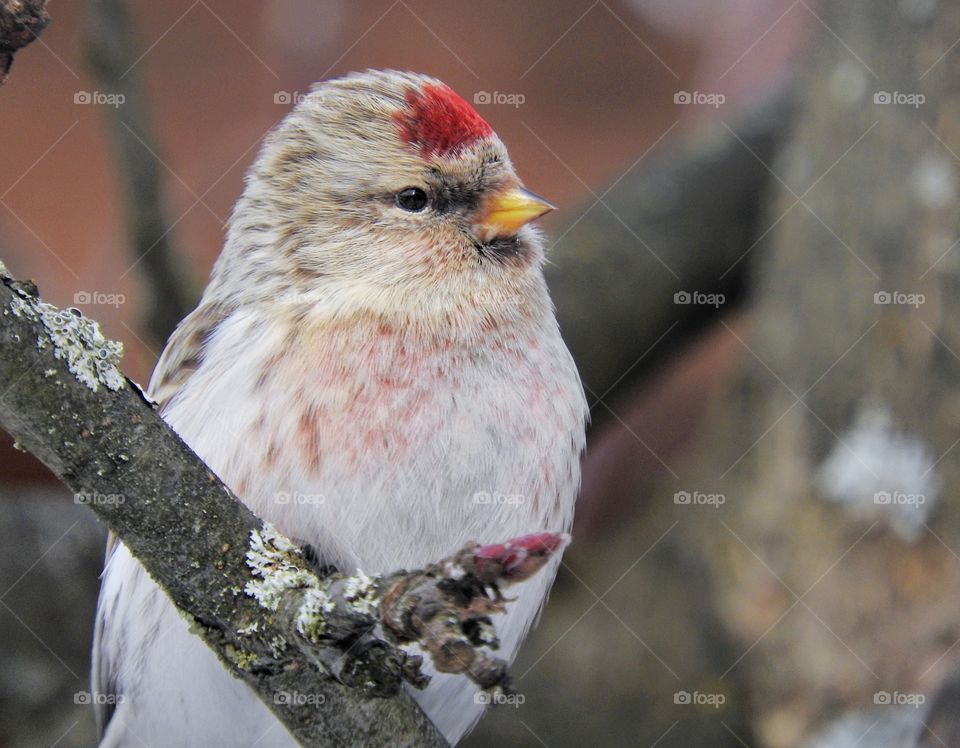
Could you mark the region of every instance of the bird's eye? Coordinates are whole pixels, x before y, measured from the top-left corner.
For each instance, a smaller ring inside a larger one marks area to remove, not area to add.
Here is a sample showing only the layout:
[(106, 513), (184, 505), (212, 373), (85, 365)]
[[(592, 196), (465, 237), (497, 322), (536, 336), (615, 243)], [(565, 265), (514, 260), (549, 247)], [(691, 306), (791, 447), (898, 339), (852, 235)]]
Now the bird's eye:
[(423, 210), (428, 204), (428, 197), (425, 191), (416, 187), (407, 187), (396, 194), (396, 202), (397, 206), (406, 211), (413, 212), (418, 212)]

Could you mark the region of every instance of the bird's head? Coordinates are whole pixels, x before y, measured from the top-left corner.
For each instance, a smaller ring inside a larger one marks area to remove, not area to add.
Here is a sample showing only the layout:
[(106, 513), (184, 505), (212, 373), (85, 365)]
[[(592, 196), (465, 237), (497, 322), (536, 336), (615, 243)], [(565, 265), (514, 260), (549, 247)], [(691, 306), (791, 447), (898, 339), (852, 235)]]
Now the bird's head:
[(544, 257), (539, 232), (527, 224), (553, 207), (523, 187), (498, 136), (472, 106), (439, 80), (411, 73), (369, 71), (318, 84), (266, 139), (231, 219), (227, 245), (213, 278), (222, 282), (240, 277), (261, 282), (264, 299), (292, 289), (324, 304), (387, 313), (413, 309), (442, 316), (480, 304), (482, 314), (517, 314), (524, 303), (544, 296), (540, 266)]

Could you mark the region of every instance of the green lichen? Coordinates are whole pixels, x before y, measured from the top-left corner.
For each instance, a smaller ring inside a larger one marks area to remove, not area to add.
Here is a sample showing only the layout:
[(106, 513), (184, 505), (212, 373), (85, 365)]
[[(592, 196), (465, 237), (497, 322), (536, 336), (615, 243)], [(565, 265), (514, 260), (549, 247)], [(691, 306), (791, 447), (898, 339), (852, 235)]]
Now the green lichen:
[(224, 656), (238, 668), (244, 670), (249, 670), (258, 665), (261, 659), (255, 653), (240, 649), (229, 643), (224, 650)]
[(296, 626), (299, 633), (311, 641), (317, 643), (326, 630), (326, 625), (323, 614), (334, 612), (336, 605), (325, 590), (311, 587), (306, 590), (303, 603), (298, 611), (296, 622)]
[[(66, 361), (69, 370), (78, 380), (95, 392), (102, 386), (115, 391), (120, 390), (126, 381), (119, 369), (119, 363), (123, 350), (121, 343), (104, 338), (96, 321), (86, 318), (76, 309), (62, 310), (19, 291), (13, 298), (6, 313), (12, 313), (18, 317), (41, 323), (45, 330), (37, 338), (37, 346), (41, 351), (51, 345), (56, 359)], [(5, 272), (0, 266), (0, 276)]]

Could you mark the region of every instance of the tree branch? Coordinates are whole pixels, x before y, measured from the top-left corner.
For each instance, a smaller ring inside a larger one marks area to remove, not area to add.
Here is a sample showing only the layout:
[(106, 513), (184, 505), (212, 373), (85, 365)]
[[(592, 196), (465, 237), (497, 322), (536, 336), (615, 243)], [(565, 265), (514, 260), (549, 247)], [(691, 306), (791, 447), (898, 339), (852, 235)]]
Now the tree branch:
[(162, 346), (178, 323), (192, 310), (199, 293), (196, 280), (182, 269), (186, 266), (175, 246), (171, 226), (163, 206), (159, 153), (161, 149), (151, 131), (146, 98), (137, 66), (137, 55), (131, 42), (132, 34), (129, 7), (125, 0), (92, 0), (88, 3), (87, 50), (92, 69), (102, 89), (116, 96), (121, 105), (103, 108), (111, 130), (110, 144), (116, 155), (119, 174), (124, 183), (125, 217), (132, 261), (137, 263), (147, 292), (146, 303), (142, 306), (143, 324), (153, 341)]
[[(586, 213), (574, 212), (572, 227), (561, 235), (546, 273), (563, 335), (578, 365), (590, 399), (601, 393), (610, 394), (609, 402), (632, 389), (641, 380), (744, 301), (754, 269), (754, 261), (765, 253), (765, 201), (773, 178), (765, 165), (773, 161), (790, 129), (795, 109), (795, 91), (785, 86), (769, 92), (722, 123), (706, 123), (672, 135), (615, 184), (615, 189), (600, 192), (605, 208), (589, 197)], [(677, 292), (716, 294), (724, 300), (720, 307), (676, 303)]]
[[(426, 569), (371, 577), (362, 574), (318, 576), (297, 545), (255, 517), (172, 431), (137, 387), (119, 372), (120, 344), (105, 340), (96, 323), (73, 309), (62, 311), (39, 300), (35, 285), (13, 280), (0, 262), (0, 425), (71, 487), (123, 541), (191, 622), (193, 627), (233, 674), (249, 684), (292, 734), (306, 747), (344, 744), (442, 746), (444, 741), (402, 687), (403, 683), (425, 686), (419, 658), (396, 646), (416, 641), (430, 654), (438, 671), (465, 674), (485, 689), (509, 689), (505, 664), (483, 650), (498, 645), (489, 616), (504, 609), (500, 587), (531, 577), (566, 540), (566, 535), (543, 533), (492, 546), (470, 546)], [(290, 698), (291, 694), (309, 694), (311, 698)]]

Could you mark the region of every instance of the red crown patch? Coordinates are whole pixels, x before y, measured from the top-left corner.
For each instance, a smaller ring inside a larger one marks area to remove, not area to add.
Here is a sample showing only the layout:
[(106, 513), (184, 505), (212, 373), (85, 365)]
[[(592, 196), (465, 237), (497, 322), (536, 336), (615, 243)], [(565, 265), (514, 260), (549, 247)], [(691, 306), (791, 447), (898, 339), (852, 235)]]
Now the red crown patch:
[(491, 126), (479, 115), (473, 107), (446, 85), (440, 84), (427, 84), (419, 91), (409, 90), (406, 96), (408, 106), (394, 117), (403, 140), (416, 146), (424, 157), (450, 155), (493, 133)]

